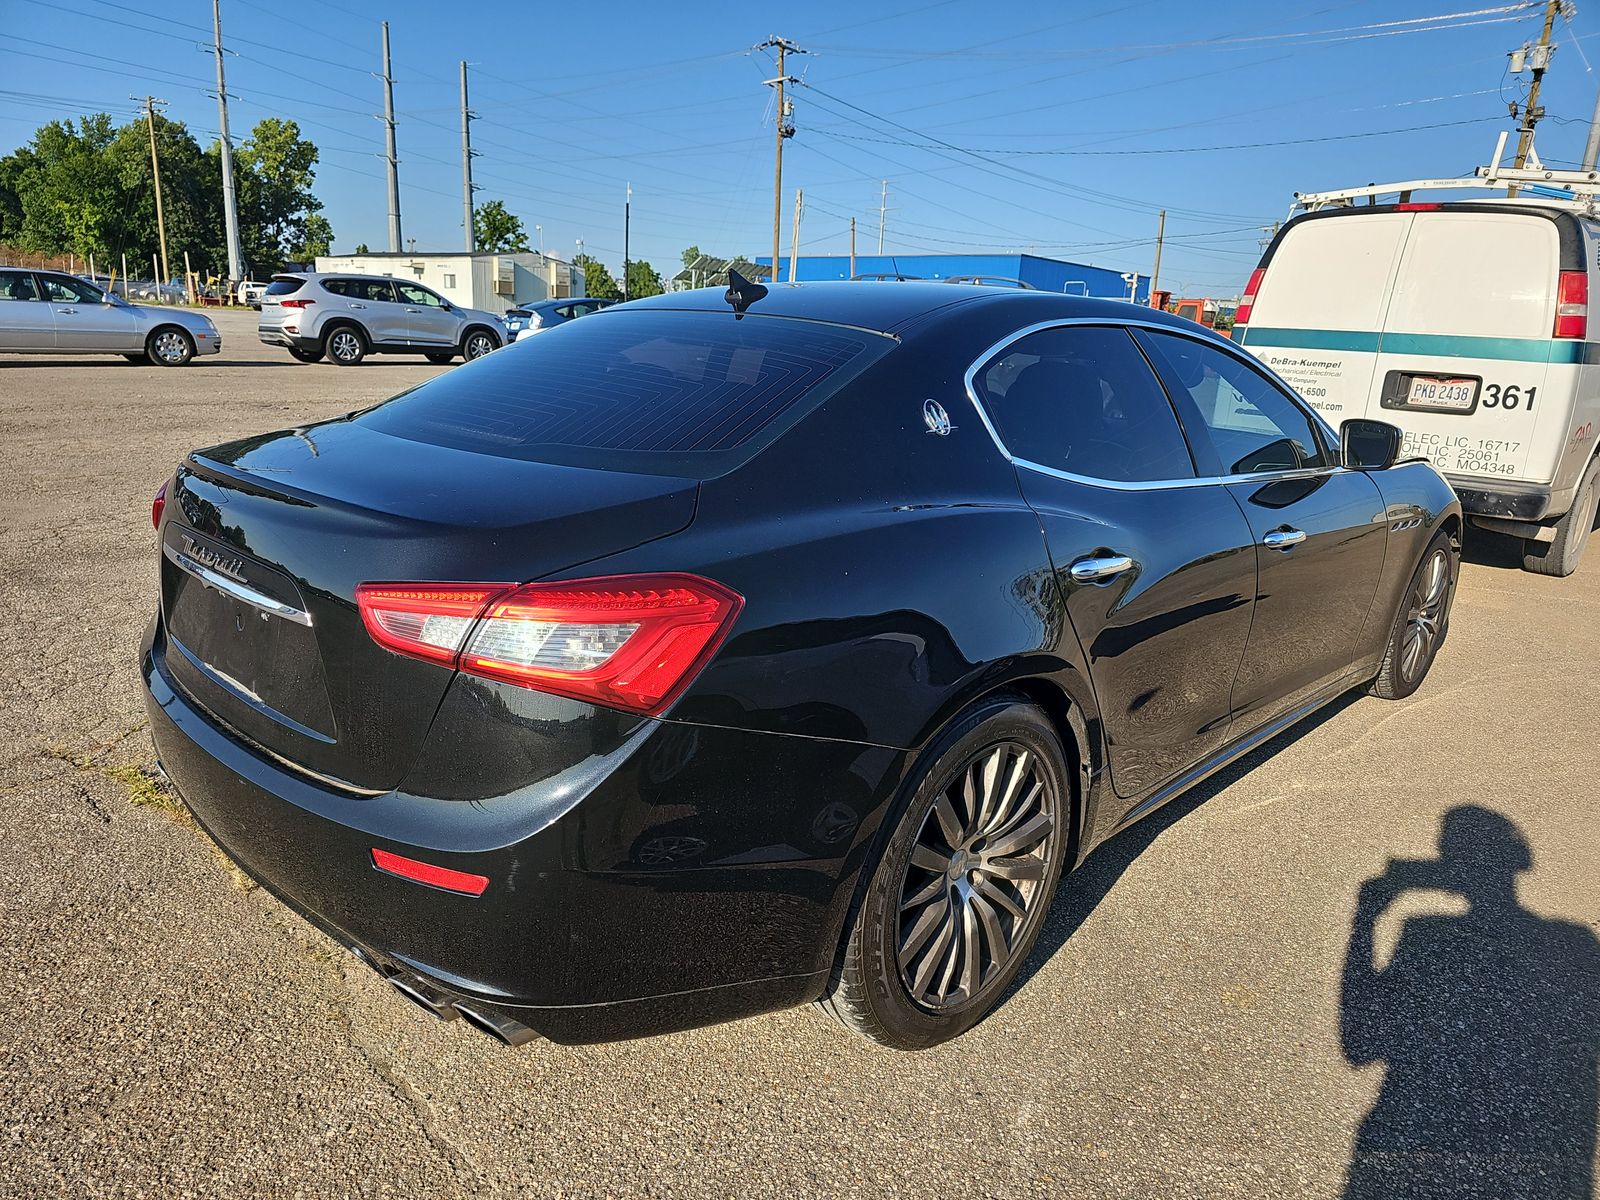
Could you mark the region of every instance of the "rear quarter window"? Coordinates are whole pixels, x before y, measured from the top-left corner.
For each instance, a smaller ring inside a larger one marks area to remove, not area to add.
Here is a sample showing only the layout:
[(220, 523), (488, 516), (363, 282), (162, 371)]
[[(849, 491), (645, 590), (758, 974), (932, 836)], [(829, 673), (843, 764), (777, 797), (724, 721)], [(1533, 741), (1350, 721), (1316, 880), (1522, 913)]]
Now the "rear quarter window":
[(539, 336), (440, 376), (354, 419), (390, 435), (502, 457), (702, 478), (724, 473), (748, 459), (898, 345), (892, 337), (864, 330), (786, 318), (650, 310), (596, 314), (594, 319), (565, 323)]

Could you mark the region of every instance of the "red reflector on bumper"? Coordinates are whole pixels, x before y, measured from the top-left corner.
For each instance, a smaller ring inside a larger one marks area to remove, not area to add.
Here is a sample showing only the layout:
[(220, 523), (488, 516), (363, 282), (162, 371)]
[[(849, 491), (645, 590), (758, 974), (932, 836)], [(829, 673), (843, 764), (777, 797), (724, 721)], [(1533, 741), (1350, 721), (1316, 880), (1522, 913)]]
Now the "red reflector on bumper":
[(375, 867), (385, 872), (441, 889), (478, 897), (485, 891), (489, 882), (488, 877), (429, 864), (373, 847), (371, 854)]

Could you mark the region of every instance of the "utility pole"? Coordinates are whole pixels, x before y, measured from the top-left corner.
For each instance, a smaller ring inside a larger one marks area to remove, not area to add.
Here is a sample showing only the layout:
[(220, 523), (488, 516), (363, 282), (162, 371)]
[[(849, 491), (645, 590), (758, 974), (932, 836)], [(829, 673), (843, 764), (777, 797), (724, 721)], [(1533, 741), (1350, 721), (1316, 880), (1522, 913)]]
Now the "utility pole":
[(773, 221), (771, 275), (772, 282), (777, 283), (781, 248), (782, 189), (782, 165), (784, 141), (795, 134), (792, 118), (793, 104), (785, 95), (786, 84), (798, 82), (786, 74), (786, 56), (790, 53), (803, 54), (807, 52), (785, 38), (774, 35), (756, 47), (757, 50), (777, 49), (777, 76), (763, 82), (776, 88), (775, 129), (775, 168), (773, 202)]
[(887, 201), (887, 180), (883, 180), (880, 202), (880, 220), (877, 251), (880, 256), (884, 253), (884, 243), (885, 217), (888, 210)]
[(388, 231), (389, 252), (396, 253), (402, 252), (402, 241), (397, 158), (389, 32), (389, 24), (385, 20), (382, 24), (382, 48), (384, 95), (384, 120), (386, 127), (386, 143), (388, 194)]
[(797, 189), (794, 210), (789, 277), (791, 283), (797, 281), (797, 266), (801, 219), (803, 211), (803, 189)]
[(1158, 231), (1156, 243), (1153, 269), (1151, 280), (1149, 302), (1153, 308), (1156, 304), (1156, 291), (1158, 286), (1164, 237), (1165, 209), (1159, 211), (1158, 222)]
[(631, 209), (631, 181), (627, 185), (625, 200), (624, 256), (623, 275), (623, 301), (627, 302), (630, 298), (629, 278)]
[(474, 220), (473, 188), (471, 170), (470, 121), (473, 115), (469, 110), (467, 61), (460, 61), (461, 122), (465, 250), (470, 254), (476, 250)]
[(856, 274), (856, 221), (855, 217), (851, 217), (850, 222), (850, 275), (852, 279)]
[(1581, 167), (1583, 171), (1595, 171), (1597, 161), (1600, 157), (1600, 93), (1597, 93), (1596, 103), (1584, 152)]
[[(1546, 113), (1538, 102), (1543, 77), (1549, 65), (1555, 49), (1550, 40), (1554, 22), (1562, 6), (1562, 0), (1547, 0), (1542, 30), (1539, 41), (1535, 44), (1511, 53), (1511, 73), (1520, 73), (1524, 62), (1531, 68), (1532, 79), (1527, 100), (1521, 107), (1522, 123), (1520, 127), (1518, 145), (1513, 165), (1517, 169), (1524, 169), (1533, 141), (1535, 126)], [(1513, 118), (1518, 114), (1518, 106), (1514, 102), (1510, 107)], [(1518, 190), (1514, 184), (1508, 190), (1508, 197), (1516, 195)]]
[(148, 127), (156, 206), (162, 275), (162, 279), (157, 283), (165, 283), (170, 277), (165, 229), (163, 200), (154, 123), (154, 111), (156, 105), (165, 105), (166, 101), (157, 99), (148, 95), (144, 98)]
[(244, 276), (238, 219), (236, 193), (228, 115), (228, 96), (225, 83), (224, 60), (220, 20), (220, 0), (213, 0), (214, 46), (216, 68), (225, 230), (227, 247), (230, 297), (237, 296), (237, 286)]

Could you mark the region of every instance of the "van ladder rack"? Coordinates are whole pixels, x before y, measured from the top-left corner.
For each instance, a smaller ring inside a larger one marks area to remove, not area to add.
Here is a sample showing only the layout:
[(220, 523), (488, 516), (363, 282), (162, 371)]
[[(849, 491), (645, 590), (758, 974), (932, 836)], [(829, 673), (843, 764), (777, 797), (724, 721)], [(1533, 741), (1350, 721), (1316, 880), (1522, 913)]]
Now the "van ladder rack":
[(1573, 193), (1570, 198), (1540, 195), (1541, 202), (1567, 206), (1575, 211), (1590, 213), (1595, 211), (1595, 199), (1600, 193), (1600, 171), (1553, 170), (1539, 166), (1537, 156), (1532, 156), (1535, 167), (1515, 168), (1501, 165), (1507, 135), (1502, 131), (1492, 164), (1477, 168), (1471, 177), (1419, 179), (1320, 192), (1296, 192), (1288, 214), (1291, 219), (1299, 211), (1309, 212), (1338, 207), (1352, 207), (1358, 199), (1365, 198), (1372, 203), (1379, 195), (1398, 194), (1399, 203), (1410, 203), (1415, 192), (1459, 189), (1506, 190), (1528, 185), (1564, 189)]

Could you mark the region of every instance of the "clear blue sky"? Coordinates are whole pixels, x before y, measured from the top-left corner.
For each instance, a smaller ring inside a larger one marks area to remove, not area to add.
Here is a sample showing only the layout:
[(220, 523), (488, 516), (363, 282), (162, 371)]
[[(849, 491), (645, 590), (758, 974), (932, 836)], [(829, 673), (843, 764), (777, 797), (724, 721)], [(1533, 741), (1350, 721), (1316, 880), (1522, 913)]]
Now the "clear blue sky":
[[(570, 258), (578, 238), (601, 259), (621, 264), (624, 185), (633, 182), (632, 252), (670, 274), (684, 245), (751, 256), (770, 252), (772, 189), (771, 61), (751, 46), (778, 32), (813, 52), (791, 60), (798, 131), (785, 156), (784, 254), (794, 187), (806, 189), (802, 251), (846, 253), (849, 216), (858, 217), (860, 249), (875, 249), (881, 179), (889, 179), (886, 250), (897, 253), (1020, 248), (1123, 269), (1150, 270), (1157, 208), (1169, 209), (1162, 283), (1186, 294), (1236, 294), (1257, 255), (1258, 228), (1285, 214), (1293, 191), (1465, 171), (1486, 160), (1526, 77), (1506, 77), (1506, 52), (1537, 35), (1541, 5), (1504, 15), (1503, 0), (1251, 0), (1206, 6), (1180, 0), (1078, 3), (883, 0), (776, 6), (742, 3), (445, 4), (435, 0), (366, 5), (223, 0), (234, 138), (267, 114), (294, 118), (323, 151), (317, 186), (341, 250), (387, 243), (377, 22), (391, 21), (405, 235), (423, 249), (460, 247), (458, 61), (470, 62), (478, 200), (501, 198), (554, 253)], [(26, 141), (39, 123), (91, 110), (133, 115), (129, 93), (155, 92), (206, 143), (217, 130), (209, 2), (194, 0), (0, 0), (0, 153)], [(1600, 6), (1562, 22), (1538, 145), (1547, 161), (1578, 159), (1599, 78)]]

